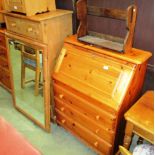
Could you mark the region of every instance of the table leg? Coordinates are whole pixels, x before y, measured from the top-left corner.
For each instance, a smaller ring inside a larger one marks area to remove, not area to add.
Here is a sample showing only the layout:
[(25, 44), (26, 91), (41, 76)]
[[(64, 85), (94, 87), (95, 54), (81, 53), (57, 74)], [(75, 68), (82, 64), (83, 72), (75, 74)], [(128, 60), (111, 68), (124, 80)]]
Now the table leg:
[(123, 146), (127, 149), (129, 149), (131, 142), (132, 138), (133, 124), (129, 122), (127, 122), (125, 130), (125, 134)]

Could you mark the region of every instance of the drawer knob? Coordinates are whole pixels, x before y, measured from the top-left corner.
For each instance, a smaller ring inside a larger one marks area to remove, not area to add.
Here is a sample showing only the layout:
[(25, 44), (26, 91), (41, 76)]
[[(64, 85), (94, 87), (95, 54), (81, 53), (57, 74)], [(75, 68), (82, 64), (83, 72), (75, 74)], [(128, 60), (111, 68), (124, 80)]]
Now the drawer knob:
[(60, 110), (63, 112), (65, 110), (64, 106), (63, 108), (62, 106)]
[(65, 96), (62, 94), (60, 94), (59, 97), (61, 99)]
[(99, 120), (100, 118), (100, 116), (98, 114), (96, 117), (96, 120)]
[(11, 25), (12, 27), (16, 27), (16, 23), (12, 23)]
[(101, 129), (96, 129), (95, 133), (98, 134), (100, 130)]
[(63, 123), (61, 124), (65, 124), (66, 120), (63, 119), (61, 122)]
[(32, 32), (33, 30), (31, 27), (27, 29), (28, 32)]
[(96, 147), (98, 147), (99, 143), (98, 145), (98, 142), (95, 142), (94, 145)]

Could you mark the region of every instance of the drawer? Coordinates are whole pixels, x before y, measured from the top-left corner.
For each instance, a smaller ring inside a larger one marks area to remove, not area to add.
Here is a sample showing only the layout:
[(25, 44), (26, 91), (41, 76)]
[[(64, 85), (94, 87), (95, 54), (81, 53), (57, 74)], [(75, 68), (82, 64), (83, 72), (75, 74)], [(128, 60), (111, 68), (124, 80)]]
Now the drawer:
[(109, 144), (100, 138), (99, 138), (92, 133), (90, 131), (83, 127), (78, 123), (69, 118), (60, 112), (58, 111), (56, 111), (57, 115), (57, 123), (59, 124), (77, 136), (81, 139), (85, 141), (90, 146), (97, 150), (101, 153), (107, 155), (111, 155), (112, 145)]
[(12, 11), (24, 13), (26, 13), (26, 11), (24, 3), (22, 0), (8, 0), (8, 2), (9, 10)]
[(89, 102), (83, 98), (78, 95), (76, 95), (70, 91), (67, 90), (67, 89), (60, 86), (56, 84), (54, 84), (54, 96), (58, 98), (63, 102), (66, 104), (70, 105), (75, 108), (79, 111), (84, 115), (88, 117), (105, 128), (108, 131), (114, 131), (115, 129), (116, 120), (116, 116), (114, 116), (100, 108), (94, 105), (93, 103)]
[(0, 46), (5, 47), (6, 47), (6, 43), (5, 36), (4, 34), (0, 34)]
[(0, 82), (5, 86), (10, 89), (11, 89), (11, 83), (10, 76), (10, 72), (7, 70), (0, 67)]
[(6, 49), (2, 47), (0, 47), (0, 57), (4, 59), (7, 59), (7, 49)]
[(98, 121), (94, 121), (81, 113), (80, 112), (78, 109), (73, 108), (73, 107), (62, 102), (60, 99), (56, 98), (55, 99), (55, 105), (56, 111), (60, 111), (66, 115), (70, 118), (71, 118), (75, 121), (89, 130), (99, 137), (103, 139), (108, 142), (108, 143), (113, 144), (114, 136), (114, 132), (110, 131), (107, 130), (101, 127), (97, 122)]
[(10, 31), (15, 32), (19, 34), (24, 35), (33, 39), (41, 41), (43, 40), (42, 34), (42, 30), (41, 25), (39, 22), (35, 22), (28, 20), (15, 17), (11, 17), (6, 15), (6, 21), (7, 29)]
[(2, 67), (6, 69), (9, 69), (8, 64), (7, 58), (6, 60), (5, 58), (0, 56), (0, 67)]

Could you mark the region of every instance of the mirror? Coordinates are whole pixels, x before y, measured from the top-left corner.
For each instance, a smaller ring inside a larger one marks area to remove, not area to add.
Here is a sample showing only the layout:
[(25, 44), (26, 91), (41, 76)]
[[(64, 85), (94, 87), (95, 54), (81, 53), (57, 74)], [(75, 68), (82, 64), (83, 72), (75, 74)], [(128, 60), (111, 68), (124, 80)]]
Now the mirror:
[(41, 127), (49, 131), (50, 127), (50, 106), (46, 104), (49, 103), (49, 95), (47, 95), (49, 87), (48, 85), (49, 83), (45, 80), (48, 80), (47, 76), (48, 70), (47, 72), (46, 50), (44, 46), (42, 47), (39, 46), (34, 44), (33, 45), (27, 42), (11, 38), (7, 38), (7, 43), (10, 56), (10, 59), (12, 68), (13, 94), (14, 104), (17, 109)]

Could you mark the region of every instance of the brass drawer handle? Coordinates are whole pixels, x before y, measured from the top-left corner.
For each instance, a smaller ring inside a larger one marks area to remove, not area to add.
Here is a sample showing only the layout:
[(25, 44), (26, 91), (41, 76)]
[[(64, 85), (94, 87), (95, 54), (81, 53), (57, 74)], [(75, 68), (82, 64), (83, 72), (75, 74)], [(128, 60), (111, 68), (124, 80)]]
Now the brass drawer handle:
[(94, 143), (95, 148), (96, 147), (98, 147), (98, 145), (99, 145), (97, 141)]
[(66, 108), (62, 107), (59, 109), (63, 112), (65, 109)]
[(100, 118), (100, 116), (98, 114), (96, 117), (96, 120), (99, 120)]
[(66, 120), (65, 121), (64, 119), (60, 121), (62, 122), (60, 123), (65, 124)]
[(16, 23), (12, 23), (11, 25), (12, 27), (16, 27)]
[(32, 26), (31, 28), (30, 26), (27, 30), (28, 32), (32, 32), (33, 30)]
[(95, 133), (98, 134), (100, 130), (101, 129), (96, 129)]
[(64, 95), (62, 94), (60, 94), (59, 97), (61, 99), (63, 99)]

